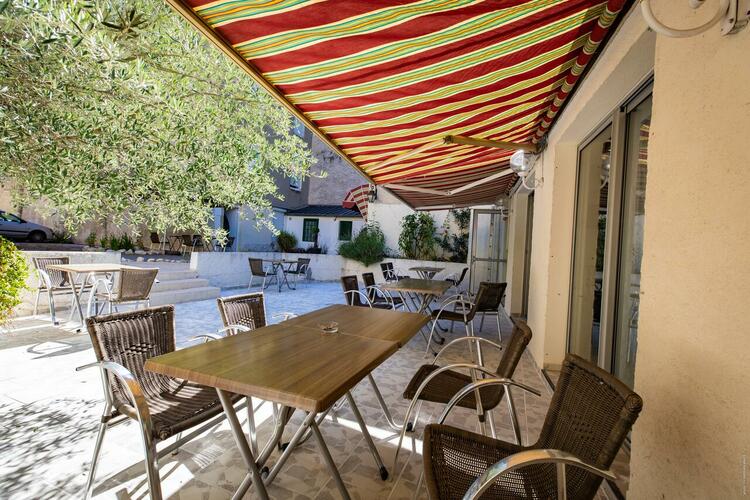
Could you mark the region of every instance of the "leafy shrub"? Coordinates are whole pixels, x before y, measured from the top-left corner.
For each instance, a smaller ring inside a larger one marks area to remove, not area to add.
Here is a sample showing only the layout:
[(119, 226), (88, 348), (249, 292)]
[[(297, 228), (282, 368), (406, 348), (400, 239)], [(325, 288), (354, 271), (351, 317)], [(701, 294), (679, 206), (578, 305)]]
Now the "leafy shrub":
[(52, 230), (52, 236), (50, 241), (54, 243), (73, 243), (73, 239), (71, 234), (64, 229), (58, 230)]
[(100, 245), (104, 248), (116, 251), (121, 250), (135, 250), (135, 244), (129, 235), (125, 234), (119, 237), (113, 235), (109, 236), (109, 237), (105, 235), (100, 241)]
[(92, 247), (96, 246), (97, 241), (97, 237), (96, 232), (93, 231), (89, 233), (89, 234), (85, 240), (86, 245), (90, 247)]
[(4, 238), (0, 237), (0, 325), (6, 324), (15, 306), (21, 303), (20, 293), (27, 287), (25, 281), (28, 275), (28, 267), (25, 259), (22, 253), (18, 250), (14, 244)]
[(362, 263), (367, 266), (382, 261), (385, 256), (386, 248), (385, 237), (381, 229), (377, 223), (369, 223), (360, 230), (359, 232), (351, 241), (340, 244), (338, 251), (342, 256)]
[(402, 220), (402, 229), (399, 239), (399, 247), (405, 258), (425, 260), (433, 260), (436, 255), (435, 245), (437, 241), (435, 236), (436, 230), (435, 222), (433, 218), (429, 213), (423, 212), (417, 212), (406, 216)]
[(276, 239), (278, 247), (284, 252), (290, 252), (295, 249), (297, 243), (297, 239), (295, 235), (287, 231), (281, 230)]
[[(441, 238), (438, 243), (443, 250), (450, 253), (450, 261), (466, 263), (468, 255), (469, 225), (471, 214), (470, 209), (454, 209), (449, 212), (449, 217), (447, 217), (443, 226), (443, 233)], [(455, 221), (458, 230), (455, 234), (450, 234), (450, 222), (451, 218)]]

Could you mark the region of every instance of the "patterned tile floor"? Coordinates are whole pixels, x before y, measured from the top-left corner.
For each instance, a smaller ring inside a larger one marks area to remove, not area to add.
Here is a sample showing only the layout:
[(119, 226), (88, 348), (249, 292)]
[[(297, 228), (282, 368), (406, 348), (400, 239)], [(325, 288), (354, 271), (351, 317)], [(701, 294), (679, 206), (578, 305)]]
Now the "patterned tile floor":
[[(101, 387), (96, 370), (77, 372), (73, 369), (95, 359), (87, 334), (75, 333), (75, 325), (52, 328), (44, 318), (23, 318), (15, 321), (9, 333), (0, 334), (0, 498), (81, 498), (102, 406)], [(387, 425), (369, 385), (363, 381), (353, 392), (391, 477), (383, 482), (347, 404), (320, 427), (352, 498), (413, 498), (421, 466), (421, 433), (424, 423), (434, 419), (441, 407), (425, 403), (416, 437), (406, 439), (397, 469), (391, 468), (398, 436)], [(229, 499), (246, 472), (226, 422), (220, 424), (183, 447), (177, 455), (163, 458), (159, 464), (165, 498), (186, 499)], [(129, 423), (110, 429), (105, 440), (94, 493), (97, 498), (147, 498), (142, 452), (135, 424)], [(295, 451), (268, 491), (272, 498), (309, 499), (340, 498), (312, 439)], [(397, 421), (403, 418), (408, 402), (400, 398), (403, 389), (424, 358), (424, 341), (419, 335), (375, 371), (374, 376)], [(267, 309), (271, 323), (281, 320), (273, 316), (285, 311), (301, 313), (343, 301), (339, 284), (312, 282), (292, 291), (267, 290)], [(535, 440), (541, 427), (551, 394), (528, 352), (516, 371), (516, 379), (543, 391), (540, 398), (514, 391), (525, 444)], [(215, 330), (221, 324), (214, 300), (176, 305), (178, 345), (184, 348), (187, 339), (198, 333)], [(257, 401), (260, 443), (271, 431), (271, 405)], [(456, 409), (447, 423), (475, 430), (476, 417), (468, 410)], [(508, 440), (513, 438), (504, 404), (494, 411), (499, 437)], [(481, 335), (496, 339), (495, 322), (488, 319)], [(445, 361), (467, 359), (468, 351), (458, 347)], [(510, 334), (510, 321), (502, 323), (504, 338)], [(487, 352), (488, 363), (495, 364), (498, 355)], [(302, 417), (296, 413), (291, 422), (299, 423)], [(224, 290), (226, 296), (243, 290)], [(426, 499), (424, 489), (419, 496)]]

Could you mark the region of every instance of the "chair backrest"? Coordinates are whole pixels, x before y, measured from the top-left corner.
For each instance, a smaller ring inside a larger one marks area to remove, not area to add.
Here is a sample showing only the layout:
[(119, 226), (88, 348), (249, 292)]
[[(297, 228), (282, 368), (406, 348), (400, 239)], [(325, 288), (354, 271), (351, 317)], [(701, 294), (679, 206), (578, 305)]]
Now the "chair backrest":
[(486, 285), (484, 292), (482, 295), (481, 300), (477, 299), (477, 311), (482, 312), (497, 311), (501, 305), (504, 294), (508, 283), (482, 282), (479, 286)]
[(182, 244), (186, 246), (192, 246), (193, 244), (193, 236), (191, 235), (181, 235), (180, 237), (182, 241)]
[(161, 242), (159, 237), (157, 233), (155, 232), (151, 232), (150, 235), (150, 239), (151, 243), (160, 244)]
[(262, 259), (248, 258), (249, 263), (251, 272), (254, 275), (259, 275), (261, 276), (265, 274), (263, 267), (263, 263)]
[(346, 304), (356, 306), (368, 306), (364, 304), (361, 299), (359, 293), (347, 293), (354, 291), (359, 292), (359, 284), (356, 274), (351, 276), (342, 276), (341, 279), (342, 287), (344, 292)]
[[(362, 276), (365, 287), (370, 287), (376, 285), (374, 274), (370, 272), (366, 273), (363, 273)], [(376, 298), (376, 291), (372, 289), (367, 290), (367, 294), (371, 301), (374, 301)]]
[(266, 316), (264, 304), (264, 295), (262, 291), (234, 296), (217, 298), (217, 303), (222, 320), (224, 326), (235, 325), (241, 325), (253, 329), (260, 328), (266, 326)]
[[(628, 433), (641, 411), (643, 402), (640, 396), (611, 374), (575, 355), (569, 353), (564, 360), (562, 368), (536, 448), (551, 448), (573, 453), (584, 461), (603, 469), (609, 468)], [(567, 476), (567, 498), (593, 498), (601, 482), (602, 478), (569, 466)], [(541, 466), (549, 469), (549, 473), (554, 477), (554, 466)]]
[(36, 257), (32, 259), (34, 267), (39, 270), (44, 271), (49, 276), (52, 287), (60, 287), (69, 285), (67, 273), (58, 270), (48, 269), (48, 266), (53, 265), (66, 265), (70, 263), (69, 257)]
[(524, 352), (532, 337), (532, 332), (526, 323), (520, 320), (516, 320), (513, 329), (511, 337), (508, 343), (505, 347), (497, 368), (496, 373), (501, 377), (508, 378), (512, 378), (516, 368)]
[(159, 269), (123, 269), (119, 274), (117, 284), (117, 301), (139, 301), (148, 299)]
[(380, 264), (380, 265), (384, 280), (389, 281), (393, 281), (397, 279), (396, 274), (395, 276), (394, 266), (392, 262), (385, 262)]
[[(145, 370), (144, 365), (147, 359), (171, 352), (175, 350), (174, 320), (174, 306), (169, 305), (157, 307), (141, 309), (108, 315), (94, 316), (87, 318), (86, 323), (96, 357), (98, 361), (113, 361), (127, 368), (141, 385), (146, 394), (155, 396), (167, 389), (168, 378)], [(113, 403), (118, 410), (131, 406), (127, 391), (116, 378), (108, 374), (107, 382), (114, 398)]]
[(299, 273), (301, 273), (306, 272), (309, 267), (309, 265), (311, 261), (311, 259), (307, 258), (299, 258), (296, 263), (296, 266), (295, 271)]
[(464, 267), (455, 285), (457, 287), (462, 283), (467, 273), (469, 268), (468, 267)]

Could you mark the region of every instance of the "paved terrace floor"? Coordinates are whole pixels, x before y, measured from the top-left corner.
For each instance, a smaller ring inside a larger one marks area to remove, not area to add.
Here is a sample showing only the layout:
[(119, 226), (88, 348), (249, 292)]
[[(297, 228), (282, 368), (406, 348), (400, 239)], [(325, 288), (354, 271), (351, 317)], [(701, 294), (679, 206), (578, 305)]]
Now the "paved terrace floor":
[[(0, 335), (0, 498), (81, 498), (94, 444), (97, 424), (103, 405), (99, 376), (96, 370), (77, 372), (73, 368), (95, 360), (88, 335), (66, 328), (54, 328), (41, 317), (15, 320), (11, 332)], [(353, 498), (412, 499), (421, 466), (421, 434), (424, 423), (437, 417), (440, 406), (424, 404), (416, 439), (406, 441), (397, 470), (390, 470), (398, 436), (387, 425), (368, 383), (361, 383), (353, 393), (392, 478), (383, 483), (347, 405), (322, 425), (321, 430)], [(177, 455), (163, 458), (159, 465), (165, 499), (229, 499), (247, 472), (225, 421), (183, 447)], [(148, 498), (142, 452), (136, 424), (129, 422), (109, 430), (104, 443), (94, 494), (98, 498)], [(268, 491), (273, 499), (319, 499), (340, 498), (312, 438), (294, 452)], [(400, 395), (419, 364), (424, 363), (425, 343), (419, 335), (373, 373), (396, 419), (402, 420), (408, 404)], [(343, 301), (339, 283), (311, 282), (295, 291), (268, 289), (266, 301), (270, 323), (281, 320), (274, 315), (285, 312), (303, 313)], [(542, 391), (541, 399), (514, 391), (525, 445), (535, 441), (541, 428), (551, 394), (529, 354), (525, 354), (516, 372), (517, 379)], [(221, 325), (215, 300), (175, 305), (178, 348), (186, 346), (189, 338), (198, 333), (213, 331)], [(476, 416), (468, 410), (456, 409), (447, 422), (470, 430), (476, 429)], [(500, 439), (513, 440), (505, 404), (494, 411)], [(271, 431), (270, 404), (260, 407), (259, 443), (263, 443)], [(481, 334), (496, 340), (495, 322), (488, 319)], [(446, 361), (466, 359), (468, 352), (458, 348)], [(509, 337), (511, 323), (506, 319), (501, 322), (504, 340)], [(489, 366), (497, 362), (497, 355), (487, 353)], [(245, 290), (224, 290), (222, 295), (234, 295)], [(297, 411), (291, 424), (302, 422)], [(290, 425), (285, 434), (288, 440), (294, 427)], [(279, 456), (275, 451), (270, 464)], [(419, 497), (428, 498), (424, 489)]]

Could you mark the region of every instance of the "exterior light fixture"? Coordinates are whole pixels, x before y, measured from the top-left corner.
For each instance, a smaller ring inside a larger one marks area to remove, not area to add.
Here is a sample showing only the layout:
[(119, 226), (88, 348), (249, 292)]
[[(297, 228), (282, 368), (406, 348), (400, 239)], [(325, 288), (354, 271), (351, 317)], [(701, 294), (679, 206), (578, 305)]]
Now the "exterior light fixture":
[(377, 200), (377, 186), (375, 185), (371, 185), (368, 194), (368, 200), (371, 204)]
[[(676, 29), (667, 26), (657, 19), (651, 8), (651, 0), (641, 0), (641, 8), (644, 19), (652, 30), (666, 36), (676, 38), (683, 38), (695, 36), (706, 31), (716, 24), (721, 24), (721, 34), (725, 35), (737, 33), (746, 27), (750, 18), (750, 0), (720, 0), (718, 9), (714, 15), (709, 21), (698, 27), (689, 29)], [(704, 5), (705, 0), (688, 0), (688, 5), (693, 9), (697, 9)]]
[(518, 175), (521, 180), (522, 184), (526, 189), (533, 190), (535, 186), (527, 184), (527, 179), (532, 171), (537, 158), (536, 155), (530, 154), (522, 150), (517, 150), (510, 158), (510, 168)]

